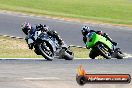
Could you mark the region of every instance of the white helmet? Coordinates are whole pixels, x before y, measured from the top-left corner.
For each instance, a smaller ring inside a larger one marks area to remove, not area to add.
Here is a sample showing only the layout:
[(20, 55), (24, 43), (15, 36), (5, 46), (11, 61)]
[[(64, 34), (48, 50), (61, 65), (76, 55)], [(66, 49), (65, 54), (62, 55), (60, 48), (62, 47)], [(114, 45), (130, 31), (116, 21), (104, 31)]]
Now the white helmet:
[(88, 26), (83, 26), (82, 29), (82, 31), (85, 31), (83, 32), (88, 31), (89, 33), (90, 29)]
[(81, 30), (81, 31), (84, 36), (85, 33), (89, 33), (90, 29), (88, 26), (83, 26)]

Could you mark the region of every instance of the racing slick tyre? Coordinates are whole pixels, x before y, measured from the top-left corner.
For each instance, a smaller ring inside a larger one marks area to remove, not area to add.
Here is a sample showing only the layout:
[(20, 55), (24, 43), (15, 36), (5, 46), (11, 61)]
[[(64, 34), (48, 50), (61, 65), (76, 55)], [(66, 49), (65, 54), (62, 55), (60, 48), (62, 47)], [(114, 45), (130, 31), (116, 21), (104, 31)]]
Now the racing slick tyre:
[(36, 46), (34, 51), (37, 55), (41, 55), (40, 50), (39, 52), (38, 47), (37, 49)]
[(117, 48), (113, 51), (116, 51), (114, 52), (115, 54), (115, 58), (119, 59), (123, 59), (124, 55), (119, 48)]
[(89, 56), (91, 59), (95, 59), (95, 56), (96, 58), (99, 54), (98, 51), (96, 47), (93, 47), (89, 54)]
[(51, 45), (48, 41), (42, 41), (41, 43), (37, 44), (38, 48), (39, 51), (44, 58), (50, 61), (52, 61), (54, 58), (54, 54), (53, 49)]
[(66, 50), (63, 57), (65, 60), (73, 60), (74, 56), (73, 52), (68, 50)]
[(73, 52), (69, 50), (63, 49), (60, 50), (60, 54), (59, 58), (62, 58), (66, 60), (73, 60), (74, 56)]
[(119, 53), (121, 52), (118, 52), (116, 58), (119, 59), (123, 59), (123, 55), (121, 54)]
[(89, 54), (89, 56), (91, 59), (95, 59), (96, 56), (93, 50), (91, 50)]

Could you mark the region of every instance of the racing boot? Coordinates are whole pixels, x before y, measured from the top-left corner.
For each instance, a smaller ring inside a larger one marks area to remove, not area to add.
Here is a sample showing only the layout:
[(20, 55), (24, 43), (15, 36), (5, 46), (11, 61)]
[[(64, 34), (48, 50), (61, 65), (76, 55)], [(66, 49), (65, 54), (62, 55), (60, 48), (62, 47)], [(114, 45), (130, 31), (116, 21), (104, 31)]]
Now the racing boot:
[(28, 45), (29, 49), (33, 49), (34, 42), (33, 39), (29, 38), (28, 39)]
[(31, 44), (28, 44), (29, 49), (33, 49), (33, 43), (29, 43)]
[(59, 38), (58, 43), (60, 46), (64, 45), (64, 42), (61, 38), (60, 40)]
[(117, 43), (112, 41), (112, 44), (115, 46), (117, 46)]
[(28, 37), (26, 35), (25, 39), (27, 44), (28, 44)]

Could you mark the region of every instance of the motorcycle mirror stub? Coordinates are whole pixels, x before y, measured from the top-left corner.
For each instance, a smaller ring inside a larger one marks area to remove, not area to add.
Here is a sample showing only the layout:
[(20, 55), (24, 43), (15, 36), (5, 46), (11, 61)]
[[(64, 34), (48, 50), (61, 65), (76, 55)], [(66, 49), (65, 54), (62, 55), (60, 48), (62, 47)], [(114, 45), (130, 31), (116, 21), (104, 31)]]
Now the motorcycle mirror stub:
[(83, 85), (87, 83), (87, 84), (91, 83), (92, 84), (96, 84), (96, 83), (100, 84), (104, 83), (102, 84), (126, 84), (131, 82), (131, 76), (128, 74), (87, 74), (85, 71), (82, 67), (83, 66), (79, 66), (79, 68), (77, 70), (76, 80), (79, 85)]

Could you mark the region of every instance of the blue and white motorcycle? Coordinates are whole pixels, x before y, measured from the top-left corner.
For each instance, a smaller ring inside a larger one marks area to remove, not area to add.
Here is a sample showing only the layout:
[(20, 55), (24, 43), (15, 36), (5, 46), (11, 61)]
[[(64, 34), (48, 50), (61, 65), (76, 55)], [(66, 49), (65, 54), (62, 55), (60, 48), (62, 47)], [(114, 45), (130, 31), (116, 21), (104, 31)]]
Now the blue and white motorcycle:
[(59, 45), (57, 40), (51, 36), (49, 36), (46, 32), (36, 31), (35, 34), (34, 39), (35, 37), (34, 46), (35, 50), (33, 51), (38, 55), (42, 55), (45, 59), (49, 60), (53, 60), (55, 58), (63, 59), (68, 60), (73, 60), (74, 56), (73, 52), (69, 49), (71, 48), (65, 44), (61, 46)]

